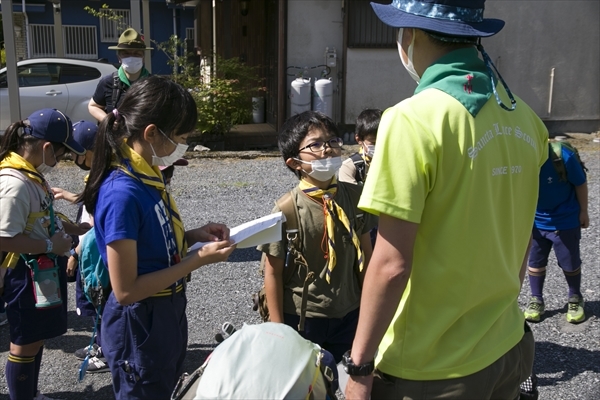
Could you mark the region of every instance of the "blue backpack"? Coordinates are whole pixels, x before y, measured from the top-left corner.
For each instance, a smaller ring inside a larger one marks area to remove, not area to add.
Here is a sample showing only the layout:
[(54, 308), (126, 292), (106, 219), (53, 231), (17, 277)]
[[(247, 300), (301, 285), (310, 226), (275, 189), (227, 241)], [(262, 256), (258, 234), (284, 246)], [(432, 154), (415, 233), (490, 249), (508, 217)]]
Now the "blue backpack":
[(84, 236), (80, 245), (80, 250), (79, 265), (83, 291), (89, 302), (95, 307), (99, 315), (111, 291), (110, 283), (109, 272), (102, 259), (99, 252), (96, 239), (95, 230), (91, 228)]

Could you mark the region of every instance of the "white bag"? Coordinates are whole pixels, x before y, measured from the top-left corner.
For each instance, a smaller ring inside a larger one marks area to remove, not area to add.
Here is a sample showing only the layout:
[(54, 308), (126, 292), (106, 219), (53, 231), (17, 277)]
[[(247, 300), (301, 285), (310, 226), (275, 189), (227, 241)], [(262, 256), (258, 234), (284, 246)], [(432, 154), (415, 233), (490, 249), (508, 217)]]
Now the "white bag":
[(202, 366), (191, 375), (184, 374), (174, 391), (172, 399), (179, 400), (222, 399), (334, 399), (337, 388), (337, 370), (331, 354), (323, 350), (317, 345), (304, 339), (292, 328), (284, 324), (267, 322), (259, 325), (246, 325), (218, 346)]

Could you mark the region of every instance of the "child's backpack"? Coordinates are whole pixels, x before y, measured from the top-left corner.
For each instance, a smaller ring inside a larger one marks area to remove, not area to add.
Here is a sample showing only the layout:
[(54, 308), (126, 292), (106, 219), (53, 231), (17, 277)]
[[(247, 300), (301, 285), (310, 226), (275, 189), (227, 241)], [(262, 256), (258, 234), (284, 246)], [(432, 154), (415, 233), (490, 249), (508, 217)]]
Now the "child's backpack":
[(354, 164), (355, 168), (355, 175), (354, 177), (358, 185), (359, 184), (364, 184), (366, 177), (366, 164), (361, 154), (357, 153), (353, 153), (350, 157)]
[(583, 161), (582, 161), (578, 151), (574, 146), (567, 142), (555, 141), (550, 143), (550, 156), (554, 167), (559, 177), (560, 181), (567, 182), (567, 173), (564, 161), (562, 157), (562, 151), (563, 147), (572, 152), (575, 156), (582, 168), (586, 175), (588, 170)]
[(102, 259), (99, 252), (96, 239), (95, 230), (92, 228), (84, 235), (80, 245), (79, 267), (83, 291), (87, 299), (96, 309), (99, 316), (111, 290), (110, 283), (109, 272)]
[[(304, 325), (308, 298), (307, 294), (309, 285), (315, 280), (315, 276), (313, 272), (308, 270), (308, 265), (301, 251), (302, 240), (299, 225), (299, 218), (295, 201), (292, 192), (288, 192), (275, 202), (286, 218), (286, 235), (287, 251), (283, 273), (283, 281), (284, 285), (290, 281), (298, 267), (304, 267), (307, 272), (303, 287), (301, 314), (298, 328), (299, 332), (304, 330)], [(264, 284), (260, 291), (252, 295), (252, 300), (254, 304), (253, 309), (258, 312), (265, 323), (270, 320), (265, 288)], [(264, 266), (266, 259), (266, 254), (262, 253), (259, 271), (260, 275), (264, 277)]]
[(257, 325), (244, 325), (242, 329), (234, 333), (216, 348), (203, 365), (190, 375), (184, 374), (179, 380), (171, 397), (172, 400), (213, 399), (335, 399), (338, 386), (337, 368), (332, 355), (315, 344), (303, 338), (292, 328), (282, 323), (264, 323)]

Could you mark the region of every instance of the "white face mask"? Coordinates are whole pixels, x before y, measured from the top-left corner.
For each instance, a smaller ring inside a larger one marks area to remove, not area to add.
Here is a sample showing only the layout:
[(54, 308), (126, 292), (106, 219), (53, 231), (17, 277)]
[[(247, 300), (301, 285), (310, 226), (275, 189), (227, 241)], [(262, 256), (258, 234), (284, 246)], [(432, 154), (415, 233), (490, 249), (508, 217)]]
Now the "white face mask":
[(121, 64), (123, 68), (127, 73), (134, 74), (138, 72), (142, 69), (143, 65), (143, 58), (137, 57), (127, 57), (122, 59), (121, 60)]
[(150, 145), (152, 150), (154, 154), (152, 157), (152, 166), (170, 166), (184, 155), (188, 148), (188, 144), (177, 144), (159, 129), (160, 132), (173, 144), (177, 146), (174, 151), (170, 154), (166, 156), (158, 157), (156, 154), (154, 149), (152, 145)]
[(294, 160), (307, 164), (311, 164), (312, 170), (308, 175), (313, 178), (319, 181), (323, 182), (327, 181), (332, 178), (341, 167), (342, 163), (341, 157), (331, 157), (333, 158), (320, 159), (309, 162), (299, 159)]
[(375, 145), (365, 145), (364, 148), (364, 152), (365, 156), (372, 158), (374, 154), (375, 150)]
[(55, 160), (54, 165), (50, 166), (45, 163), (45, 151), (43, 150), (43, 159), (42, 163), (35, 169), (41, 174), (44, 175), (50, 172), (57, 164), (56, 155), (55, 157), (54, 151), (52, 146), (50, 146), (52, 150), (54, 159)]
[(420, 81), (420, 77), (414, 68), (413, 59), (415, 36), (414, 31), (413, 33), (411, 42), (408, 48), (408, 62), (405, 62), (402, 56), (402, 49), (401, 45), (404, 28), (400, 28), (398, 35), (397, 42), (398, 49), (401, 60), (403, 65), (413, 80), (415, 80), (418, 84)]

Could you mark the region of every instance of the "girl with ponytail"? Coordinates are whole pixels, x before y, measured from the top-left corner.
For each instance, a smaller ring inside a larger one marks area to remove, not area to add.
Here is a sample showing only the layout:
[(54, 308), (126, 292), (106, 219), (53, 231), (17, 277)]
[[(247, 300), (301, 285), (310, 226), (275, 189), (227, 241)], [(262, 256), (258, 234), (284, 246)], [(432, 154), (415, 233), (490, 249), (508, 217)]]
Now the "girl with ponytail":
[[(95, 219), (94, 228), (101, 256), (109, 271), (112, 290), (102, 315), (102, 350), (112, 374), (114, 392), (117, 399), (169, 398), (181, 373), (187, 346), (186, 292), (185, 287), (186, 276), (203, 265), (226, 260), (235, 247), (229, 239), (229, 230), (225, 225), (213, 223), (188, 231), (184, 230), (181, 217), (173, 198), (166, 190), (159, 166), (168, 166), (180, 158), (187, 149), (186, 138), (195, 127), (197, 119), (196, 105), (191, 95), (179, 85), (165, 78), (151, 76), (133, 85), (117, 108), (103, 119), (98, 129), (93, 160), (89, 178), (81, 199)], [(188, 246), (198, 242), (211, 242), (188, 255)]]

